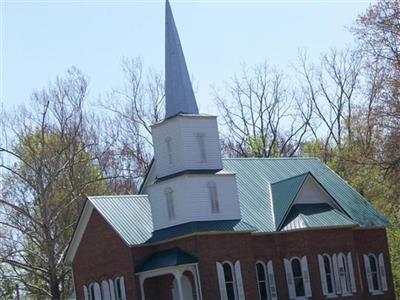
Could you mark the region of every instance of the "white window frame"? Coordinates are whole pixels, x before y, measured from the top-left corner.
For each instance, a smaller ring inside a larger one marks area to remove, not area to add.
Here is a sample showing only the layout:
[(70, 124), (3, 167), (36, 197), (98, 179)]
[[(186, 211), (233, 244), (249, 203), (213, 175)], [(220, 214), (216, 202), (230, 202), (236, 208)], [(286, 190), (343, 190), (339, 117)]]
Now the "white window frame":
[[(220, 288), (221, 300), (226, 300), (228, 299), (227, 288), (227, 284), (232, 284), (233, 287), (234, 297), (235, 300), (238, 300), (238, 295), (236, 279), (235, 270), (234, 265), (229, 261), (224, 261), (220, 263), (218, 261), (217, 263), (217, 267), (219, 282)], [(230, 268), (232, 275), (232, 281), (227, 282), (226, 280), (226, 276), (225, 272), (224, 265), (228, 265)]]
[[(367, 277), (368, 288), (369, 292), (373, 295), (380, 295), (387, 291), (388, 291), (388, 287), (386, 274), (384, 258), (383, 257), (383, 253), (376, 255), (375, 253), (363, 254), (366, 275)], [(373, 258), (375, 262), (377, 271), (376, 274), (377, 275), (379, 290), (374, 289), (372, 268), (370, 258)]]
[(167, 214), (168, 220), (175, 220), (176, 217), (174, 200), (173, 193), (173, 189), (169, 187), (166, 187), (164, 191), (166, 204), (167, 210)]
[[(320, 269), (321, 283), (324, 296), (329, 297), (327, 298), (335, 297), (337, 294), (335, 275), (333, 262), (331, 256), (325, 253), (323, 254), (318, 256), (319, 265)], [(329, 279), (325, 263), (325, 259), (329, 260), (328, 261), (329, 266), (330, 270)], [(328, 286), (328, 282), (330, 282), (332, 287), (332, 291), (330, 292), (329, 293)]]
[(83, 287), (84, 300), (89, 300), (89, 292), (87, 287), (86, 286), (85, 284)]
[[(290, 299), (300, 300), (312, 298), (312, 292), (309, 274), (307, 258), (305, 255), (301, 258), (296, 256), (289, 259), (284, 259), (285, 270), (286, 272), (286, 276)], [(295, 279), (300, 277), (294, 277), (293, 271), (293, 267), (292, 263), (294, 260), (298, 260), (300, 264), (301, 277), (303, 284), (304, 292), (304, 296), (298, 296), (296, 292)]]
[(96, 282), (93, 282), (89, 284), (88, 293), (89, 300), (102, 300), (102, 290), (100, 284)]
[(202, 163), (206, 163), (207, 161), (206, 145), (205, 140), (205, 134), (201, 132), (197, 133), (196, 134), (196, 138), (198, 145), (200, 157), (200, 162)]
[[(257, 279), (257, 284), (259, 295), (260, 300), (261, 298), (261, 292), (259, 287), (260, 283), (265, 285), (268, 300), (276, 300), (277, 298), (277, 293), (274, 275), (273, 270), (272, 262), (270, 259), (266, 265), (263, 261), (258, 260), (260, 261), (256, 261), (255, 266), (256, 275)], [(259, 279), (258, 275), (257, 264), (259, 264), (262, 266), (265, 279), (264, 283)]]
[(352, 285), (350, 271), (347, 257), (344, 253), (340, 252), (337, 256), (338, 261), (337, 261), (339, 270), (338, 268), (339, 275), (342, 294), (342, 296), (348, 296), (352, 295)]
[(207, 188), (208, 190), (211, 207), (211, 212), (214, 213), (219, 213), (220, 211), (219, 201), (218, 194), (217, 186), (215, 182), (213, 181), (211, 181), (207, 183)]
[(172, 145), (172, 138), (170, 137), (166, 137), (165, 139), (166, 151), (168, 159), (169, 164), (170, 166), (174, 164), (173, 156)]
[(236, 261), (234, 264), (229, 261), (225, 261), (221, 262), (216, 262), (219, 285), (220, 293), (221, 300), (227, 300), (228, 298), (226, 287), (227, 281), (226, 283), (225, 276), (224, 265), (226, 264), (229, 266), (232, 273), (232, 282), (227, 282), (232, 283), (233, 287), (234, 296), (234, 300), (245, 300), (245, 295), (241, 271), (240, 261)]
[(110, 286), (108, 280), (103, 280), (101, 283), (102, 299), (107, 300), (111, 299), (111, 293), (114, 293), (112, 292), (114, 291), (110, 290)]
[[(126, 300), (126, 294), (124, 282), (124, 277), (122, 276), (118, 277), (117, 276), (114, 280), (114, 286), (115, 300)], [(120, 295), (118, 292), (118, 285), (120, 289)], [(119, 282), (119, 286), (118, 284)]]
[[(378, 259), (376, 255), (372, 253), (371, 252), (368, 256), (371, 269), (371, 273), (372, 283), (375, 275), (377, 280), (378, 286), (378, 287), (376, 290), (373, 283), (372, 287), (372, 291), (373, 293), (377, 293), (382, 292), (382, 286), (380, 272), (379, 264)], [(371, 258), (374, 262), (376, 271), (374, 272), (373, 273), (371, 262)]]
[(95, 300), (95, 293), (94, 286), (94, 282), (93, 282), (89, 284), (88, 289), (88, 294), (89, 300)]

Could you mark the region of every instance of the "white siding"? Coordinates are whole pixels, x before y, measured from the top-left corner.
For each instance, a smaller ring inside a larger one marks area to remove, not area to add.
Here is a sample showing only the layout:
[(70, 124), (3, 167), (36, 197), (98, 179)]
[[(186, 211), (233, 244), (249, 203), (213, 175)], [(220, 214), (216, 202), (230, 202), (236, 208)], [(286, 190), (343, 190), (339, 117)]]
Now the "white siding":
[[(183, 170), (196, 169), (222, 169), (222, 161), (219, 137), (218, 128), (216, 117), (208, 116), (184, 117), (178, 116), (152, 127), (152, 134), (155, 156), (155, 160), (157, 167), (157, 177), (163, 177)], [(170, 142), (173, 158), (173, 165), (169, 163), (167, 147), (165, 140), (168, 136), (172, 140)], [(199, 146), (198, 136), (200, 133), (204, 138), (206, 161), (203, 160), (201, 150)]]
[(326, 203), (336, 208), (338, 208), (335, 202), (331, 198), (315, 180), (310, 176), (308, 176), (294, 202), (294, 204), (307, 204)]
[[(177, 177), (149, 186), (148, 189), (150, 199), (154, 228), (155, 230), (188, 222), (199, 221), (224, 220), (241, 219), (235, 174), (211, 174), (209, 175), (186, 175)], [(168, 220), (168, 216), (164, 189), (171, 188), (174, 192), (174, 196), (175, 220)], [(209, 191), (207, 185), (211, 181), (215, 182), (217, 189), (219, 205), (219, 213), (212, 213)]]

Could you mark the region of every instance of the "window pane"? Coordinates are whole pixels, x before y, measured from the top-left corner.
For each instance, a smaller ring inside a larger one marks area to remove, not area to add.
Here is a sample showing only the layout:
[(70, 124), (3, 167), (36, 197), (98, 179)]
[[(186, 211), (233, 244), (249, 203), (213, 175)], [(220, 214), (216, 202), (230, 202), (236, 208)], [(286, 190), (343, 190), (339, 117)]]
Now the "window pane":
[(332, 275), (328, 274), (330, 275), (327, 274), (326, 276), (327, 284), (328, 293), (333, 293)]
[(223, 265), (225, 280), (227, 282), (232, 282), (233, 280), (233, 275), (231, 266), (227, 263), (224, 263)]
[(369, 255), (369, 259), (372, 273), (373, 272), (376, 272), (377, 270), (377, 266), (375, 257), (373, 255)]
[(324, 261), (324, 265), (326, 274), (330, 274), (331, 272), (331, 267), (329, 258), (326, 256), (323, 257)]
[(207, 158), (206, 157), (206, 152), (205, 143), (204, 134), (202, 133), (198, 133), (197, 135), (197, 139), (200, 152), (200, 161), (202, 162), (206, 162)]
[(217, 187), (215, 183), (216, 182), (209, 182), (207, 185), (208, 188), (211, 205), (211, 209), (213, 213), (218, 213), (219, 211), (218, 195), (217, 191)]
[(301, 267), (300, 261), (297, 259), (293, 259), (291, 265), (292, 263), (292, 270), (294, 277), (302, 276)]
[(265, 272), (264, 267), (261, 263), (257, 263), (256, 265), (257, 271), (257, 275), (258, 281), (265, 281)]
[(235, 300), (235, 296), (233, 283), (231, 281), (230, 283), (226, 283), (227, 300)]
[(259, 282), (259, 288), (260, 296), (260, 300), (268, 300), (266, 287), (265, 282)]
[(305, 296), (304, 285), (303, 280), (300, 276), (300, 278), (296, 278), (294, 279), (296, 295), (298, 297)]

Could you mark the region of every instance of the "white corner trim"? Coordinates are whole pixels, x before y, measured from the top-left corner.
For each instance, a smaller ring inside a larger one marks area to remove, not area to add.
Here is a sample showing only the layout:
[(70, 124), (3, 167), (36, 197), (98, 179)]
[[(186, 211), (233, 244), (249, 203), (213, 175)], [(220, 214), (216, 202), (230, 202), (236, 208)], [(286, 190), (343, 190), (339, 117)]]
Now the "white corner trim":
[(77, 224), (72, 238), (70, 242), (69, 247), (66, 253), (65, 259), (65, 263), (69, 265), (73, 264), (72, 263), (80, 243), (93, 210), (94, 206), (89, 199), (87, 199), (79, 219), (78, 224)]
[(273, 227), (275, 230), (276, 226), (275, 216), (274, 209), (273, 196), (272, 191), (271, 184), (272, 183), (268, 182), (268, 186), (270, 199), (271, 205), (271, 212), (273, 223)]

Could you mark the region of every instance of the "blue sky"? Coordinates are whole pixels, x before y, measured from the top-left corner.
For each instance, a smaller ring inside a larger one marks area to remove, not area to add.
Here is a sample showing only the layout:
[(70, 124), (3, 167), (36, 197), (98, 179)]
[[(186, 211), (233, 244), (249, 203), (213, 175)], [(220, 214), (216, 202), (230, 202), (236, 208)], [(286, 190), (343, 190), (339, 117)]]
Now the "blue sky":
[[(160, 70), (164, 69), (164, 1), (67, 1), (23, 1), (2, 0), (1, 22), (2, 26), (1, 96), (6, 110), (17, 104), (28, 103), (31, 91), (45, 87), (52, 80), (71, 66), (81, 69), (90, 79), (90, 98), (93, 100), (122, 84), (121, 58), (142, 56), (146, 65)], [(320, 1), (316, 2), (294, 1), (185, 1), (171, 3), (190, 73), (195, 77), (197, 86), (197, 98), (201, 112), (214, 112), (210, 85), (220, 86), (239, 70), (242, 62), (250, 66), (267, 60), (278, 68), (287, 68), (296, 59), (299, 49), (306, 49), (312, 59), (318, 59), (319, 55), (331, 47), (341, 48), (354, 42), (347, 28), (351, 26), (358, 15), (368, 7), (370, 1)]]

